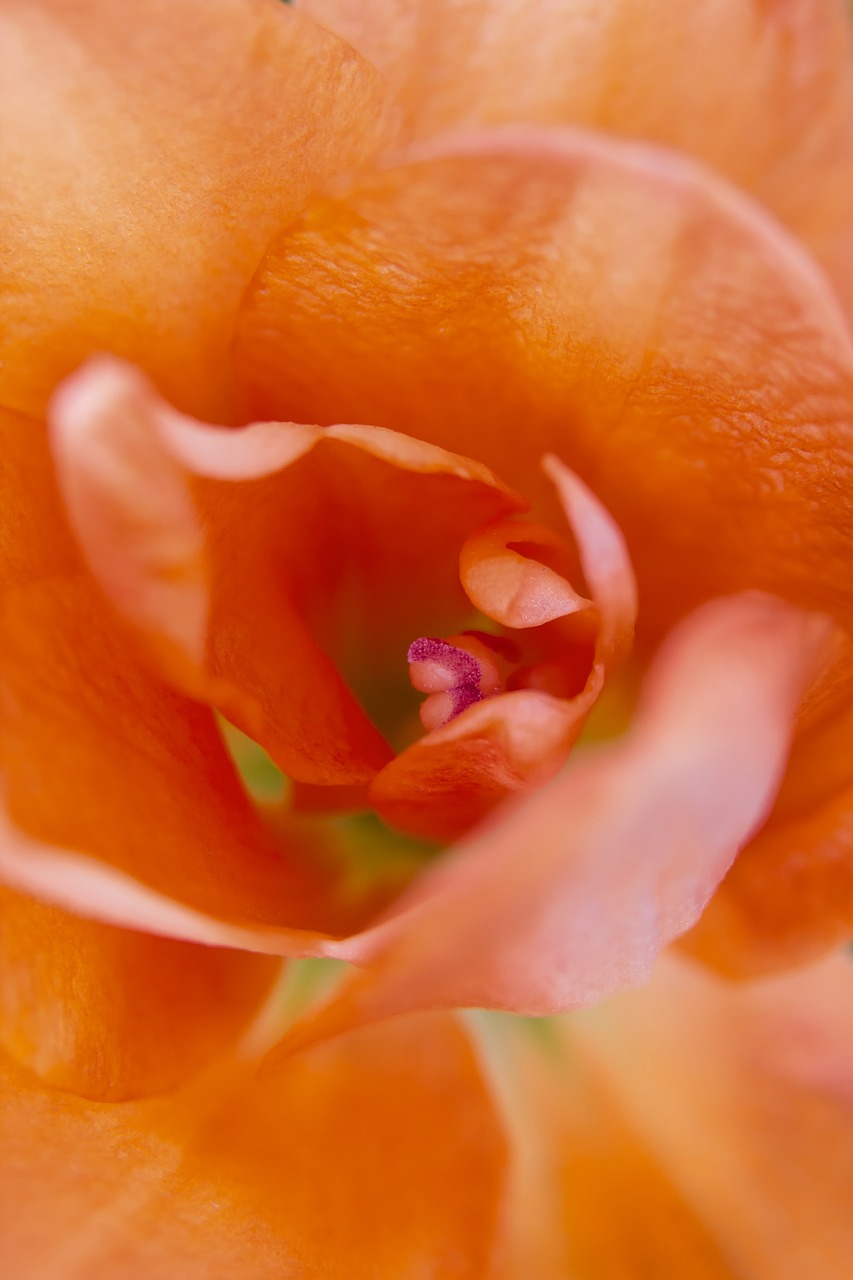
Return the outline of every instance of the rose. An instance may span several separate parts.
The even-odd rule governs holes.
[[[585,1001],[645,967],[661,942],[686,927],[773,795],[799,693],[810,672],[823,625],[769,600],[736,600],[695,615],[659,658],[655,693],[628,744],[574,770],[422,881],[387,924],[338,946],[304,932],[321,917],[335,935],[369,921],[368,902],[346,920],[318,874],[317,848],[283,866],[235,784],[208,715],[184,695],[219,706],[313,781],[361,782],[375,772],[383,751],[305,632],[303,616],[328,624],[331,551],[316,497],[354,498],[381,551],[403,548],[423,587],[431,564],[461,544],[472,569],[500,562],[499,586],[520,565],[494,541],[512,501],[481,466],[369,429],[269,428],[223,434],[176,417],[125,367],[85,369],[55,400],[51,420],[58,478],[81,556],[66,532],[34,425],[10,419],[7,454],[25,471],[30,491],[17,506],[6,607],[7,793],[13,819],[3,860],[12,882],[88,914],[182,938],[282,952],[336,951],[373,962],[372,977],[331,1008],[329,1026],[424,1003],[480,1001],[534,1011]],[[540,442],[501,430],[466,435],[488,363],[490,423],[508,426],[525,403],[544,445],[573,453],[620,514],[640,576],[651,638],[696,599],[739,586],[770,587],[794,601],[842,611],[846,600],[833,563],[847,545],[828,520],[846,430],[832,416],[846,393],[847,341],[821,279],[781,232],[702,171],[600,138],[482,136],[445,143],[355,186],[272,244],[241,308],[237,345],[240,384],[256,400],[279,393],[297,402],[308,379],[322,419],[326,397],[378,395],[375,414],[331,414],[381,421],[389,408],[415,435],[430,436],[428,354],[441,363],[455,441],[498,462],[550,518],[529,540],[569,554],[556,505],[536,471]],[[99,75],[129,43],[106,9],[45,21],[42,10],[9,18],[16,40],[32,39],[37,73],[74,103],[75,148],[60,147],[67,168],[39,163],[43,279],[33,269],[31,226],[8,362],[10,402],[34,412],[61,372],[98,346],[135,358],[183,408],[225,414],[227,342],[241,290],[271,238],[326,175],[359,163],[377,144],[370,72],[314,28],[265,6],[206,8],[201,83],[187,84],[180,23],[195,19],[190,8],[139,25],[150,61],[122,69],[122,93],[146,102],[143,130],[135,110],[108,119],[79,70],[80,49]],[[18,897],[10,905],[7,1043],[57,1084],[116,1098],[169,1087],[232,1035],[270,977],[267,961],[110,930]],[[641,448],[629,501],[597,463],[589,406],[613,412],[638,335],[639,245],[619,243],[627,206],[646,231],[642,264],[652,279],[685,229],[692,247],[659,341],[666,378],[632,376],[618,456],[624,468]],[[611,520],[558,463],[552,463],[602,622],[625,632],[631,574]],[[177,1093],[154,1125],[144,1109],[126,1132],[209,1132],[227,1097],[248,1134],[263,1101],[290,1114],[312,1068],[289,1067],[289,1084],[261,1094],[215,1078],[196,1106]],[[476,1142],[448,1154],[482,1184],[483,1200],[449,1219],[470,1274],[482,1263],[500,1175],[497,1134],[481,1098]],[[459,1101],[480,1097],[467,1052],[450,1026],[422,1033],[447,1044],[445,1066],[391,1076],[398,1101],[441,1086]],[[517,728],[534,707],[548,713],[557,759],[573,728],[564,700],[519,691],[478,704],[476,723]],[[372,600],[372,661],[378,666],[413,602],[378,554],[385,592]],[[271,148],[282,143],[280,53],[306,141],[283,204]],[[281,1236],[301,1222],[319,1270],[328,1265],[309,1206],[288,1189],[273,1213],[263,1192],[253,1214]],[[285,504],[288,604],[265,569],[264,491]],[[751,422],[748,482],[735,492],[730,436],[712,449],[706,427],[723,414]],[[400,1272],[399,1248],[432,1248],[409,1209],[404,1227],[374,1232],[387,1274]],[[754,485],[783,446],[797,445],[786,502]],[[358,1098],[357,1052],[326,1051],[336,1097]],[[92,226],[103,234],[117,195],[116,245],[100,283],[92,274]],[[344,1195],[365,1178],[373,1197],[400,1180],[357,1171],[341,1130]],[[451,767],[477,762],[466,715],[449,726]],[[128,218],[153,191],[166,191],[165,215],[129,237]],[[344,74],[340,127],[304,125]],[[305,1154],[340,1110],[325,1093],[297,1147]],[[707,505],[723,497],[738,534],[707,541]],[[534,754],[513,739],[499,763],[525,763],[531,783],[542,760],[540,725]],[[580,425],[571,443],[555,431],[555,398],[568,396]],[[562,275],[586,306],[567,315],[545,286]],[[241,1167],[262,1192],[269,1160],[252,1142]],[[411,1054],[414,1041],[390,1032],[367,1056]],[[603,290],[577,272],[599,253],[611,273]],[[315,300],[326,283],[343,310],[303,308],[306,281]],[[603,624],[588,694],[595,692],[612,643]],[[171,160],[156,151],[176,118],[188,123]],[[542,310],[507,314],[505,298],[533,290]],[[572,848],[558,841],[567,790],[575,800]],[[662,408],[676,403],[683,436],[660,438]],[[393,461],[406,501],[393,510],[382,478]],[[405,288],[373,266],[388,240]],[[487,762],[472,787],[477,805],[501,773]],[[294,366],[280,389],[270,385],[270,352]],[[771,347],[774,378],[756,394],[755,370]],[[519,842],[541,832],[533,864],[519,867]],[[452,224],[463,209],[475,234],[459,247]],[[69,1009],[66,982],[88,990],[87,1009]],[[354,325],[340,282],[360,280]],[[547,359],[554,326],[576,345]],[[317,377],[317,353],[335,353],[335,376]],[[124,167],[105,171],[102,150],[121,145]],[[425,194],[435,201],[430,239],[421,235]],[[829,713],[811,732],[825,733],[841,700],[830,685]],[[416,531],[406,532],[413,511],[425,522],[427,558]],[[549,578],[549,599],[569,600],[564,578]],[[102,1019],[99,1001],[118,992],[122,1008]],[[196,176],[205,136],[211,161],[202,184]],[[45,939],[35,975],[31,940],[37,927]],[[530,317],[525,347],[514,344],[520,315]],[[814,452],[804,427],[822,411]],[[233,136],[211,108],[227,101]],[[560,236],[575,246],[568,261],[555,252]],[[365,360],[379,351],[381,385]],[[32,118],[46,147],[43,107]],[[455,524],[439,521],[451,494]],[[203,1159],[187,1185],[197,1195]],[[460,793],[456,775],[441,808]],[[665,592],[652,578],[666,564]]]

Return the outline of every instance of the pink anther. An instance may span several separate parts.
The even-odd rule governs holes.
[[[501,678],[494,652],[477,636],[466,633],[445,639],[425,637],[415,640],[408,649],[409,675],[414,688],[428,694],[420,710],[421,721],[429,731],[445,724],[473,704],[501,691]]]

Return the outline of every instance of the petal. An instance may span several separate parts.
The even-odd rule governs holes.
[[[307,428],[280,429],[278,435],[214,432],[214,441],[194,439],[203,429],[167,411],[145,379],[131,367],[103,358],[88,365],[61,388],[50,409],[58,477],[74,531],[97,578],[124,617],[133,624],[163,674],[191,696],[217,705],[243,730],[262,742],[283,770],[316,782],[358,783],[368,780],[391,754],[308,631],[280,577],[275,545],[259,546],[251,534],[252,490],[244,491],[246,510],[228,527],[207,534],[192,498],[189,477],[168,433],[212,452],[220,444],[219,468],[232,457],[248,481],[287,464],[312,447],[320,433]]]
[[[526,526],[519,521],[505,520],[478,531],[467,540],[460,553],[460,578],[471,601],[482,612],[503,626],[514,628],[536,627],[589,607],[590,601],[579,595],[566,578],[546,564],[530,557],[536,550],[546,553],[561,545],[557,536],[544,526]],[[520,553],[516,548],[519,543],[524,543],[525,553]]]
[[[756,194],[813,249],[852,301],[853,287],[850,258],[853,229],[853,185],[849,160],[853,147],[853,85],[848,9],[843,0],[777,0],[746,6],[739,0],[693,0],[688,4],[599,0],[595,3],[504,0],[476,3],[442,0],[412,5],[411,0],[299,0],[299,8],[351,42],[385,73],[402,104],[407,132],[422,136],[450,127],[506,123],[579,124],[660,143],[693,154]]]
[[[228,349],[240,296],[272,235],[332,178],[370,158],[378,144],[383,92],[375,72],[348,45],[272,0],[145,0],[134,6],[133,20],[108,0],[85,0],[72,6],[52,0],[6,6],[0,23],[2,56],[0,119],[5,137],[3,215],[6,255],[3,282],[2,401],[9,406],[38,413],[55,383],[94,349],[109,350],[138,359],[179,404],[219,415],[229,411],[231,371]]]
[[[0,1171],[3,1235],[0,1255],[15,1280],[86,1274],[87,1280],[149,1280],[153,1277],[273,1280],[292,1275],[309,1280],[362,1280],[430,1274],[454,1280],[478,1280],[486,1274],[502,1205],[505,1158],[503,1135],[467,1036],[451,1018],[439,1014],[372,1031],[297,1063],[279,1079],[258,1084],[247,1071],[199,1082],[169,1098],[119,1107],[91,1104],[38,1089],[22,1074],[6,1070],[0,1119],[4,1157]]]
[[[659,630],[692,605],[716,594],[754,586],[851,617],[849,518],[853,348],[828,288],[796,244],[736,192],[685,161],[639,145],[575,132],[497,132],[458,139],[427,159],[383,173],[341,200],[317,206],[273,245],[246,298],[239,331],[239,353],[253,414],[330,421],[359,419],[394,427],[480,458],[534,500],[538,519],[551,523],[556,505],[538,469],[540,456],[551,449],[589,484],[623,530],[638,575],[645,628]]]
[[[848,942],[853,932],[853,787],[848,787],[809,813],[772,821],[741,854],[703,917],[683,942],[687,949],[731,977],[753,976],[809,961],[827,950]]]
[[[451,1005],[497,1007],[530,1014],[552,1013],[595,1001],[611,991],[645,979],[660,948],[693,924],[740,846],[765,817],[781,777],[797,706],[826,646],[828,631],[824,619],[802,614],[766,597],[746,596],[716,602],[687,620],[669,641],[653,669],[636,723],[624,741],[572,764],[551,785],[463,843],[404,897],[386,922],[336,948],[337,953],[369,964],[317,1018],[294,1030],[271,1056],[273,1063],[305,1042],[411,1008]]]
[[[683,947],[731,977],[753,976],[809,961],[849,940],[853,932],[853,762],[850,751],[853,716],[850,685],[853,680],[853,641],[843,633],[832,665],[811,691],[795,739],[786,777],[768,823],[740,854],[700,921],[682,941]]]
[[[732,987],[681,961],[664,960],[647,989],[623,994],[595,1010],[550,1022],[538,1043],[520,1027],[492,1028],[510,1106],[528,1135],[527,1198],[545,1210],[536,1242],[519,1198],[503,1253],[519,1261],[499,1273],[501,1280],[529,1275],[531,1245],[558,1265],[535,1274],[569,1274],[583,1280],[613,1275],[689,1277],[693,1280],[797,1280],[804,1276],[847,1277],[853,1264],[849,1192],[853,1167],[853,1021],[853,965],[841,957],[771,982]]]
[[[204,940],[215,946],[242,945],[241,927],[253,919],[275,919],[280,951],[304,944],[306,925],[346,932],[365,917],[337,898],[335,839],[323,840],[303,824],[287,823],[274,837],[247,800],[209,712],[167,690],[142,664],[87,578],[62,514],[44,430],[32,420],[3,412],[0,507],[3,515],[2,603],[0,607],[0,697],[3,725],[0,753],[5,801],[22,829],[5,828],[0,847],[3,881],[83,915],[182,936],[174,920],[218,910],[235,926],[236,942],[207,925]],[[57,854],[56,866],[39,841],[71,846],[81,863]],[[127,903],[136,892],[142,898],[142,911]],[[131,958],[131,972],[145,967]]]
[[[188,694],[212,703],[266,748],[283,772],[308,783],[350,785],[368,781],[390,757],[390,750],[356,702],[327,653],[352,669],[354,658],[370,673],[396,669],[405,681],[405,650],[424,622],[470,610],[458,580],[457,548],[469,530],[521,504],[484,466],[388,431],[344,425],[325,430],[291,424],[260,424],[238,432],[204,427],[169,410],[135,369],[102,359],[86,366],[60,389],[51,412],[59,479],[73,527],[96,577],[167,676]]]
[[[136,657],[105,603],[84,579],[55,578],[6,592],[0,614],[0,703],[3,727],[0,749],[5,804],[20,833],[9,832],[0,846],[4,880],[83,915],[175,934],[175,928],[157,929],[157,922],[114,910],[98,878],[76,872],[73,858],[56,866],[39,860],[39,842],[75,849],[115,876],[119,900],[125,902],[128,884],[138,884],[170,921],[178,903],[243,926],[284,923],[291,946],[296,928],[341,927],[322,860],[316,862],[310,842],[274,836],[243,791],[210,710],[165,688]],[[214,945],[229,945],[229,937],[206,937]]]
[[[351,565],[348,558],[327,579],[310,553],[324,520],[362,569],[362,579],[411,625],[423,588],[451,578],[464,608],[469,607],[458,581],[457,550],[468,531],[520,504],[479,465],[385,431],[346,426],[329,431],[275,424],[234,432],[203,427],[167,410],[126,366],[103,362],[85,370],[57,401],[55,438],[69,511],[99,576],[155,659],[193,696],[210,696],[212,683],[199,667],[198,584],[204,580],[193,495],[206,521],[215,595],[225,578],[217,603],[232,630],[212,628],[219,643],[213,682],[246,677],[250,693],[265,685],[281,740],[282,696],[306,679],[276,603],[292,566],[307,592],[327,592],[318,602],[343,647],[352,637],[328,608]],[[212,945],[308,954],[363,925],[369,902],[354,899],[341,880],[337,830],[320,835],[309,819],[284,819],[273,833],[243,794],[208,708],[166,687],[90,582],[79,576],[42,578],[7,594],[5,614],[3,766],[11,825],[0,853],[7,882],[84,915]],[[331,455],[330,488],[323,486],[324,467],[299,476],[286,463],[310,464],[314,453]],[[287,744],[291,760],[306,762],[311,744],[306,733]],[[320,727],[340,762],[344,749],[331,716]],[[204,491],[189,492],[191,469],[206,472]],[[396,636],[403,680],[408,636]],[[252,668],[233,638],[248,637]],[[373,623],[383,633],[388,615],[379,612]],[[258,501],[257,483],[276,485]],[[277,554],[266,574],[261,555]],[[337,525],[348,500],[357,507]],[[326,705],[318,687],[314,707]]]
[[[28,417],[0,409],[0,591],[43,577],[80,571],[79,557],[62,514],[47,437],[41,425]]]
[[[415,742],[380,771],[369,786],[370,803],[385,821],[408,834],[444,841],[453,839],[486,817],[508,795],[533,789],[547,781],[563,763],[579,733],[588,700],[583,698],[582,705],[535,690],[520,690],[480,701],[442,727]]]
[[[153,889],[148,882],[152,877],[143,859],[138,878],[105,858],[92,857],[76,849],[53,846],[33,838],[4,815],[0,816],[0,874],[4,883],[49,903],[56,903],[86,918],[197,944],[290,956],[322,955],[328,934],[274,921],[280,918],[303,917],[306,907],[293,891],[283,894],[278,883],[289,873],[274,862],[268,864],[266,886],[249,857],[246,864],[253,873],[254,884],[233,879],[222,888],[221,878],[235,874],[226,849],[222,867],[209,874],[211,885],[204,894],[185,892],[178,876],[175,888]],[[196,900],[206,898],[214,904],[197,905]],[[262,922],[264,915],[274,923]]]
[[[182,1081],[239,1032],[268,986],[276,966],[264,958],[210,947],[202,948],[100,925],[0,887],[0,1040],[12,1054],[57,1086],[92,1097],[117,1099],[164,1091]],[[3,447],[0,464],[3,522],[0,586],[10,593],[12,616],[22,595],[11,589],[30,583],[22,598],[32,602],[46,583],[66,578],[65,591],[75,596],[70,574],[79,571],[78,557],[60,511],[45,433],[40,425],[19,415],[0,414]],[[138,755],[139,725],[124,725],[135,738],[127,752],[116,755],[116,724],[108,706],[102,754],[120,780],[117,799],[129,799],[129,808],[116,814],[100,790],[110,782],[110,767],[95,763],[94,800],[104,806],[100,848],[133,845],[147,853],[174,838],[179,856],[193,848],[185,826],[169,827],[170,805],[161,803],[172,774],[168,743],[159,764],[166,770],[159,786],[151,785],[151,754]],[[38,759],[16,754],[28,750],[38,730],[30,722],[26,744],[14,734],[19,717],[38,716],[35,689],[57,675],[37,638],[24,635],[23,690],[15,692],[14,657],[4,645],[2,682],[11,701],[4,713],[5,750],[16,760],[12,786],[28,771],[27,787],[36,814],[62,827],[64,796],[86,831],[83,799],[73,791],[87,741],[61,717],[47,725],[45,737],[60,733],[59,753],[78,770],[71,778],[56,779],[40,772]],[[48,631],[61,619],[54,643],[68,642],[60,662],[72,661],[70,692],[79,701],[81,668],[86,671],[81,646],[98,626],[85,592],[74,627],[61,614],[47,617]],[[135,829],[139,808],[149,798],[165,827],[150,838]],[[240,804],[251,831],[258,829],[241,798]],[[85,913],[92,903],[84,891],[80,905]],[[223,762],[212,773],[221,783]],[[43,762],[46,769],[57,760],[55,754]]]
[[[197,1071],[241,1031],[268,990],[279,966],[270,958],[213,948],[203,948],[84,920],[51,906],[0,887],[0,1039],[7,1050],[50,1084],[90,1098],[115,1101],[169,1090]]]
[[[576,538],[581,566],[598,613],[599,629],[596,639],[596,661],[606,668],[614,666],[627,655],[632,646],[637,612],[637,589],[628,548],[617,524],[591,491],[557,457],[544,459],[543,468],[555,487],[564,513]]]
[[[603,686],[605,671],[630,649],[637,606],[635,582],[625,543],[613,520],[589,490],[557,458],[548,458],[543,465],[554,485],[577,548],[579,566],[587,581],[598,618],[592,667],[583,689],[573,698],[561,698],[533,689],[517,690],[480,702],[406,749],[377,774],[369,786],[370,801],[386,821],[410,833],[441,839],[454,839],[488,815],[505,796],[534,788],[549,780],[564,762]],[[489,586],[481,595],[484,606],[501,602],[508,585],[517,602],[522,583],[529,588],[533,577],[533,595],[541,598],[542,576],[533,576],[529,567],[545,568],[516,552],[510,552],[510,574],[505,573],[507,556],[491,558]],[[470,595],[474,555],[495,545],[505,548],[510,521],[499,521],[466,542],[460,557],[460,577]],[[560,594],[546,577],[548,605],[558,599],[563,612],[574,612],[580,600],[565,580],[546,568],[545,573],[562,587]],[[559,660],[567,638],[554,640],[554,657]],[[530,539],[550,539],[533,526]]]

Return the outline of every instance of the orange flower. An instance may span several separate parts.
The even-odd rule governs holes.
[[[2,12],[7,163],[3,356],[2,777],[4,1148],[0,1257],[15,1276],[277,1276],[847,1275],[853,1248],[845,1223],[853,1135],[845,1083],[853,1054],[849,964],[839,956],[742,991],[669,956],[648,988],[598,1000],[644,979],[672,940],[730,973],[757,973],[815,958],[847,937],[853,915],[849,838],[851,680],[848,488],[853,355],[849,333],[853,83],[842,0],[649,4],[456,6],[309,0],[296,13],[270,0],[146,0],[129,15],[105,0],[40,0]],[[275,986],[281,957],[343,958],[361,966],[317,1013]],[[253,802],[228,751],[222,725],[259,745],[291,783],[289,805]],[[546,1025],[547,1055],[526,1023],[456,1019],[464,1006],[566,1016]],[[389,825],[370,828],[346,815],[370,808]]]

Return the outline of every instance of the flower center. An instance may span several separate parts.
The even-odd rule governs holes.
[[[504,689],[506,663],[517,660],[517,653],[512,642],[486,633],[469,631],[448,638],[421,637],[410,645],[407,656],[411,683],[415,689],[428,695],[420,709],[420,719],[427,730],[435,729],[445,724],[475,703],[499,693]]]

